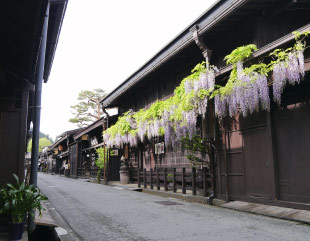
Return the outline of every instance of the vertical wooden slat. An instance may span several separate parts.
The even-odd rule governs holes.
[[[146,169],[144,168],[143,172],[143,176],[144,188],[147,188],[146,177]]]
[[[226,201],[229,201],[229,176],[228,172],[229,172],[228,166],[227,149],[227,134],[230,134],[226,132],[226,128],[224,131],[224,139],[223,137],[224,143],[223,142],[224,146],[224,152],[225,168],[225,178],[226,186],[225,195]]]
[[[267,162],[268,166],[270,166],[269,171],[270,169],[270,175],[269,173],[270,178],[271,190],[271,195],[272,199],[279,200],[280,197],[279,182],[278,158],[276,150],[277,150],[277,142],[275,128],[274,111],[275,113],[274,107],[275,106],[271,105],[271,111],[267,113],[267,133],[268,137],[267,139],[269,143],[268,144],[271,158],[270,159],[270,163]]]
[[[206,167],[205,167],[202,169],[203,173],[203,184],[204,196],[207,197],[207,179],[206,181],[207,177],[206,179],[207,172],[206,171]]]
[[[185,168],[182,168],[182,194],[186,194],[186,185],[185,180],[186,182],[185,177]]]
[[[160,190],[160,180],[158,171],[158,167],[156,167],[156,182],[157,190]]]
[[[137,171],[138,179],[138,187],[140,188],[141,187],[140,178],[140,171],[139,167]]]
[[[151,167],[150,172],[150,188],[153,189],[153,172]]]
[[[176,183],[176,168],[173,168],[173,191],[175,194],[177,190]]]
[[[196,195],[196,168],[194,167],[192,167],[192,195]]]
[[[167,170],[168,169],[164,168],[164,190],[167,191],[168,191],[167,180]]]

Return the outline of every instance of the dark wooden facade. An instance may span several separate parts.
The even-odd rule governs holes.
[[[271,112],[259,112],[247,117],[237,116],[220,121],[214,122],[212,103],[209,103],[206,131],[198,131],[203,135],[216,140],[217,144],[217,155],[210,160],[215,166],[216,185],[215,190],[217,197],[228,200],[246,200],[309,209],[309,197],[310,183],[308,174],[310,170],[308,150],[310,150],[309,134],[309,115],[310,111],[309,100],[309,73],[300,85],[286,87],[281,106],[272,105]],[[291,32],[300,29],[310,30],[307,8],[310,4],[306,1],[262,1],[254,0],[246,1],[219,1],[215,6],[197,20],[192,25],[199,24],[202,40],[212,51],[210,62],[220,68],[220,73],[216,80],[218,84],[224,84],[230,69],[224,64],[223,57],[239,46],[254,43],[261,49],[254,55],[258,60],[276,48],[283,48],[293,43]],[[189,29],[186,29],[162,50],[114,91],[102,101],[104,107],[119,107],[120,114],[132,109],[136,111],[148,107],[157,100],[165,99],[172,95],[174,89],[196,64],[204,60],[201,52],[189,35]],[[185,152],[181,150],[166,148],[164,156],[155,155],[153,149],[155,143],[144,143],[131,150],[129,155],[134,167],[150,169],[156,167],[190,168]],[[307,49],[305,53],[306,59],[306,70],[309,71],[309,54]],[[200,125],[196,128],[202,129]]]
[[[30,137],[30,124],[33,119],[33,111],[35,80],[39,63],[38,58],[43,27],[44,18],[48,4],[48,0],[41,0],[24,3],[19,1],[4,1],[1,3],[0,16],[0,31],[1,29],[0,50],[1,54],[0,59],[0,163],[2,167],[0,173],[0,186],[14,181],[12,174],[15,173],[22,179],[24,178],[24,161],[27,141]],[[51,68],[64,15],[67,3],[66,1],[52,3],[50,7],[50,14],[53,18],[48,22],[49,30],[47,34],[47,39],[45,55],[45,61],[44,78],[42,81],[47,82]]]
[[[53,157],[55,157],[51,159],[55,159],[55,167],[52,169],[54,170],[56,174],[65,174],[68,176],[75,176],[76,174],[76,162],[77,156],[76,152],[77,144],[74,139],[73,136],[77,133],[83,129],[76,129],[74,130],[67,131],[60,135],[58,140],[53,144],[51,145],[50,149],[53,153]]]
[[[0,11],[0,29],[1,33],[0,44],[0,147],[0,186],[14,182],[13,173],[17,174],[22,181],[24,179],[25,167],[25,157],[27,141],[31,136],[30,130],[31,122],[33,119],[33,110],[35,82],[38,70],[39,63],[38,58],[43,31],[44,15],[45,17],[48,4],[48,0],[40,0],[36,1],[2,1]],[[45,55],[45,67],[42,81],[47,82],[49,77],[60,31],[67,3],[67,0],[60,2],[55,2],[51,5],[49,13],[53,18],[48,22],[49,30],[47,34],[47,39]],[[0,232],[6,228],[7,221],[7,217],[0,215]]]
[[[96,152],[96,149],[104,146],[102,135],[103,130],[106,129],[107,122],[105,117],[101,118],[88,126],[83,130],[74,135],[75,142],[77,143],[75,150],[77,157],[74,166],[76,168],[74,176],[85,177],[95,177],[98,169],[94,162],[98,156]],[[107,181],[119,181],[120,179],[119,173],[120,169],[120,163],[121,153],[117,151],[115,155],[109,155],[109,159],[107,167]],[[116,116],[109,117],[110,124],[114,124],[116,120]]]

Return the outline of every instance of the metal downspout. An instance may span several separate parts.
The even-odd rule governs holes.
[[[200,35],[199,34],[199,27],[196,23],[190,30],[192,32],[193,38],[196,44],[200,49],[201,50],[206,62],[206,69],[209,69],[211,54],[212,56],[212,50],[209,49],[203,41]],[[210,204],[212,205],[213,200],[215,197],[215,193],[214,176],[214,167],[216,156],[216,150],[214,150],[213,153],[214,153],[213,158],[213,163],[214,164],[210,165],[210,170],[212,165],[212,170],[209,171],[213,172],[212,175],[213,181],[212,179],[213,185],[213,189],[212,187],[211,195],[208,197],[207,198],[208,204]],[[210,145],[213,149],[215,147],[214,143],[210,143]],[[215,119],[214,121],[214,126],[215,124]],[[215,134],[214,136],[214,141],[215,139]]]
[[[31,167],[30,184],[37,185],[37,174],[38,164],[39,142],[40,123],[41,107],[41,99],[43,79],[44,72],[45,58],[46,46],[47,36],[49,13],[50,4],[48,2],[46,10],[46,14],[44,17],[44,22],[41,41],[40,46],[40,50],[38,62],[38,70],[36,78],[35,87],[35,97],[34,110],[33,129],[32,144]]]
[[[41,98],[43,79],[45,60],[46,43],[47,39],[47,34],[49,14],[49,6],[50,8],[49,1],[46,9],[46,13],[44,17],[44,22],[41,40],[40,46],[40,50],[38,62],[39,63],[38,68],[35,85],[35,97],[34,110],[33,127],[32,146],[31,163],[30,180],[30,184],[37,186],[37,175],[38,165],[39,143],[40,124],[41,106]],[[28,215],[28,232],[30,233],[35,230],[35,226],[34,219],[33,215]],[[34,210],[30,212],[34,214]]]

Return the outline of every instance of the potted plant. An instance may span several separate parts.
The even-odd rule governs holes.
[[[167,175],[167,181],[170,187],[173,187],[173,173],[172,175],[171,173]]]
[[[38,188],[32,185],[25,185],[25,183],[19,181],[17,175],[13,174],[16,181],[15,185],[11,184],[7,184],[5,188],[0,189],[0,213],[8,214],[10,218],[9,227],[9,231],[11,240],[21,240],[24,229],[25,219],[31,210],[38,210],[40,215],[41,215],[42,206],[41,202],[48,198],[41,194]]]

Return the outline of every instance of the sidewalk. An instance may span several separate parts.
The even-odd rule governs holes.
[[[220,207],[246,212],[277,218],[300,222],[310,225],[310,211],[288,208],[258,204],[246,202],[236,201],[226,202],[222,200],[217,199],[213,199],[212,205]],[[187,194],[182,194],[180,189],[176,194],[171,191],[156,190],[156,187],[153,189],[148,188],[144,189],[142,184],[140,189],[137,184],[130,184],[124,185],[119,182],[114,181],[107,184],[115,188],[133,191],[138,191],[153,195],[175,198],[183,200],[183,201],[200,203],[205,204],[209,204],[208,198],[203,196],[197,195],[191,195],[191,191],[187,190]]]

